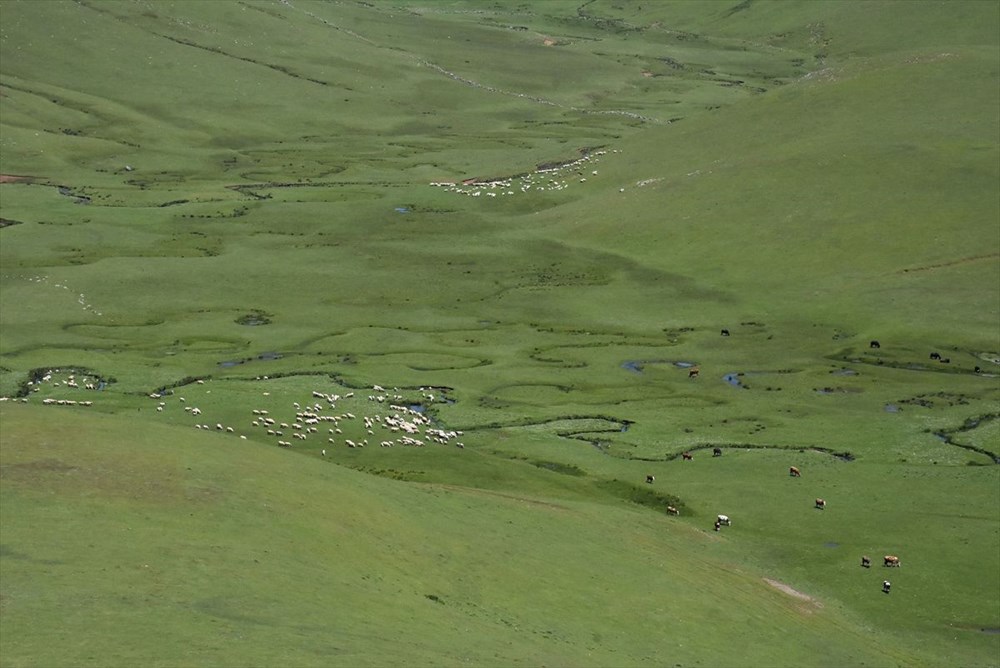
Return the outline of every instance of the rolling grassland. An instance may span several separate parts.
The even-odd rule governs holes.
[[[1000,6],[985,2],[277,2],[1,1],[0,22],[0,660],[6,666],[494,665],[639,666],[1000,666],[1000,256]],[[720,512],[733,524],[712,530]]]

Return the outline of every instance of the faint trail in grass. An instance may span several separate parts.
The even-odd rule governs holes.
[[[489,92],[524,99],[535,103],[585,114],[610,115],[619,115],[649,123],[658,124],[668,124],[672,121],[659,119],[624,110],[598,110],[588,109],[562,104],[540,97],[508,90],[480,83],[471,79],[466,78],[441,66],[426,60],[415,54],[403,51],[399,48],[382,45],[356,32],[330,22],[310,11],[296,7],[290,0],[279,0],[282,4],[294,10],[299,11],[333,29],[340,31],[377,48],[391,50],[409,57],[419,64],[462,84]]]
[[[812,597],[802,593],[785,584],[778,581],[767,578],[763,578],[764,582],[790,596],[810,603],[819,608],[823,608],[823,604]]]
[[[330,86],[328,82],[298,74],[281,65],[277,65],[237,55],[224,51],[217,47],[201,45],[189,40],[182,39],[159,33],[148,31],[152,34],[162,38],[181,45],[199,49],[252,64],[268,68],[288,76],[310,82],[325,86]]]
[[[912,273],[928,271],[966,264],[986,260],[993,260],[1000,257],[1000,253],[989,253],[991,254],[978,255],[940,263],[899,270],[897,273]]]
[[[144,28],[134,23],[129,22],[109,11],[98,8],[81,0],[76,0],[77,4],[99,13],[104,14],[129,25],[136,29],[181,45],[199,49],[230,58],[271,69],[285,75],[325,86],[330,86],[329,82],[311,78],[292,71],[285,67],[234,54],[224,51],[218,47],[202,45],[192,41],[175,37]]]

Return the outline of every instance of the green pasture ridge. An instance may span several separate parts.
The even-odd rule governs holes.
[[[3,2],[0,11],[0,665],[17,667],[162,665],[997,666],[1000,661],[1000,224],[1000,100],[996,97],[1000,5],[984,2],[393,2]],[[882,567],[883,555],[900,556],[899,569]]]

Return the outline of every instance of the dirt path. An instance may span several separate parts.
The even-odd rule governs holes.
[[[819,608],[823,607],[822,603],[811,597],[798,591],[787,585],[778,581],[767,578],[762,578],[766,583],[788,595],[803,601],[808,602]]]
[[[22,175],[0,174],[0,183],[15,183],[23,181],[27,181],[33,179],[34,177]]]

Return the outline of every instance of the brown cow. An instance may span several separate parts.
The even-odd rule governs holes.
[[[821,498],[817,498],[815,501],[815,505],[816,509],[825,509],[826,504],[825,500]]]
[[[898,556],[890,555],[886,555],[884,558],[884,567],[900,567],[900,560]]]
[[[791,477],[800,477],[801,475],[800,471],[797,467],[793,466],[791,466],[789,470],[789,473]]]
[[[685,460],[693,460],[693,455],[689,452],[683,452],[682,455],[682,459]]]
[[[699,367],[696,366],[689,369],[689,378],[697,378],[699,375],[700,371]]]

